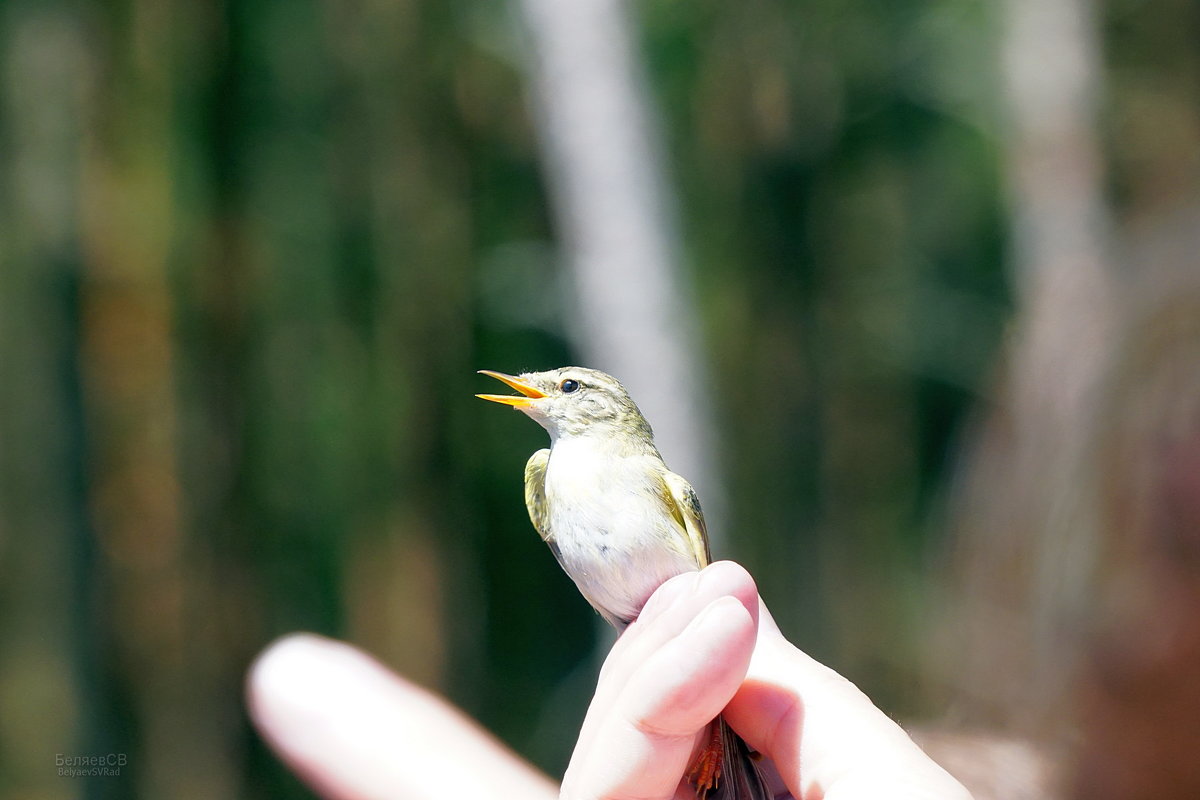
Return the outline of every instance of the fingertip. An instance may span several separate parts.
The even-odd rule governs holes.
[[[374,786],[377,779],[371,768],[371,750],[363,742],[369,742],[381,722],[381,715],[371,713],[388,706],[387,685],[378,678],[383,669],[368,657],[348,645],[310,633],[287,634],[266,647],[248,669],[245,688],[247,711],[259,733],[294,770],[326,797],[366,796],[346,787]]]
[[[326,673],[332,665],[328,657],[341,646],[332,640],[310,633],[295,633],[281,637],[269,645],[257,656],[247,672],[245,687],[248,708],[252,718],[262,723],[276,711],[280,701],[309,696],[308,687],[320,684],[318,673]]]
[[[700,581],[705,590],[725,596],[732,596],[738,600],[756,624],[759,618],[759,606],[760,602],[757,587],[753,578],[745,568],[736,562],[726,560],[712,563],[700,573]]]

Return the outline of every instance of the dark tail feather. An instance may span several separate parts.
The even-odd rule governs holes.
[[[715,787],[708,792],[704,800],[772,800],[773,796],[768,788],[766,778],[760,764],[760,760],[754,757],[750,748],[726,723],[723,717],[718,717],[716,723],[720,729],[723,752],[723,762],[719,778]]]

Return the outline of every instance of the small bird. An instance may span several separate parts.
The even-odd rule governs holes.
[[[705,567],[711,560],[705,524],[697,494],[685,479],[669,470],[656,447],[651,427],[621,383],[606,373],[579,366],[513,376],[488,370],[479,371],[515,389],[520,395],[478,394],[479,398],[512,406],[541,424],[550,434],[551,447],[532,454],[525,468],[525,501],[533,525],[586,600],[619,632],[635,619],[654,589],[673,576]],[[714,800],[767,800],[771,795],[751,749],[718,717],[713,724],[710,740],[689,774],[699,797]]]

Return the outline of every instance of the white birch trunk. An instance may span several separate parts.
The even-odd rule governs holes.
[[[709,388],[689,286],[681,274],[675,205],[662,168],[662,148],[625,6],[620,0],[521,0],[520,6],[531,43],[530,71],[547,174],[572,287],[564,302],[575,345],[589,366],[608,371],[625,383],[654,428],[658,444],[670,467],[691,481],[701,497],[714,539],[722,538],[723,500],[707,399]]]

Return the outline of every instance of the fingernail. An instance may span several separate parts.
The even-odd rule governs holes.
[[[688,572],[673,577],[658,587],[648,600],[639,616],[643,620],[648,621],[663,613],[678,604],[681,600],[694,592],[700,579],[700,572]]]
[[[704,607],[691,621],[684,629],[684,633],[688,633],[715,623],[719,620],[723,622],[725,618],[732,614],[742,616],[747,614],[746,610],[738,598],[730,595],[725,595],[714,600]]]

